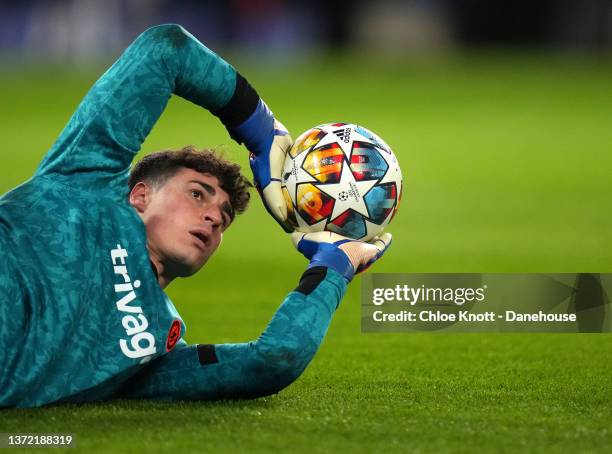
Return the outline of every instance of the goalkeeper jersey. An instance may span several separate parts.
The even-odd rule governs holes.
[[[130,164],[173,93],[214,112],[228,105],[236,86],[236,71],[179,26],[166,25],[152,28],[142,34],[93,86],[31,179],[0,198],[0,406],[36,406],[95,388],[97,396],[108,395],[149,361],[172,350],[185,332],[185,327],[173,304],[160,287],[149,259],[144,224],[127,201],[127,178]]]
[[[273,117],[267,109],[256,110],[261,103],[257,94],[240,74],[178,25],[165,25],[146,30],[93,86],[33,176],[29,181],[0,197],[0,407],[30,407],[55,402],[95,401],[112,397],[178,399],[202,399],[254,397],[277,392],[297,378],[312,359],[322,341],[347,285],[342,275],[324,266],[308,268],[297,289],[289,294],[259,338],[246,343],[188,346],[182,339],[186,329],[176,309],[160,287],[149,258],[144,224],[127,200],[128,169],[134,157],[173,93],[200,105],[218,116],[237,141],[257,142],[263,134],[273,134]],[[257,130],[252,137],[243,137],[232,128],[240,124],[258,112]]]

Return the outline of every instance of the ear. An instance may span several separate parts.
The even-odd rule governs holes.
[[[129,195],[129,203],[135,208],[138,213],[144,213],[151,199],[152,188],[144,182],[138,182],[131,191]]]

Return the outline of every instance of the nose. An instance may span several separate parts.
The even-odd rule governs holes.
[[[220,207],[213,206],[209,206],[204,211],[203,216],[205,224],[210,224],[213,229],[219,228],[222,224],[223,218]]]

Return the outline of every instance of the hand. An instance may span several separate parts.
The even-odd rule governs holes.
[[[292,240],[296,248],[307,258],[311,260],[309,267],[318,266],[325,266],[333,269],[343,275],[346,280],[350,282],[354,274],[362,272],[367,269],[386,252],[392,241],[392,236],[388,233],[384,233],[368,242],[350,239],[331,232],[306,233],[296,232],[292,234]]]
[[[266,144],[258,151],[251,150],[250,159],[250,165],[253,172],[256,187],[260,195],[267,210],[286,232],[291,232],[295,229],[287,222],[287,209],[286,202],[281,189],[281,179],[285,158],[293,143],[292,139],[287,130],[282,123],[275,119],[273,138],[270,144]]]

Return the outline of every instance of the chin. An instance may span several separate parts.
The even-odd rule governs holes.
[[[204,258],[200,255],[201,256],[196,256],[192,253],[190,254],[176,254],[171,261],[173,264],[173,268],[177,277],[187,277],[191,276],[195,274],[203,267],[209,257]]]
[[[191,276],[195,274],[203,267],[207,260],[201,261],[203,260],[194,261],[184,262],[181,267],[181,273],[180,277],[187,277]]]
[[[176,273],[176,277],[180,277],[182,278],[189,277],[197,273],[202,267],[202,265],[198,266],[197,266],[190,264],[182,264],[176,267],[177,272]]]

